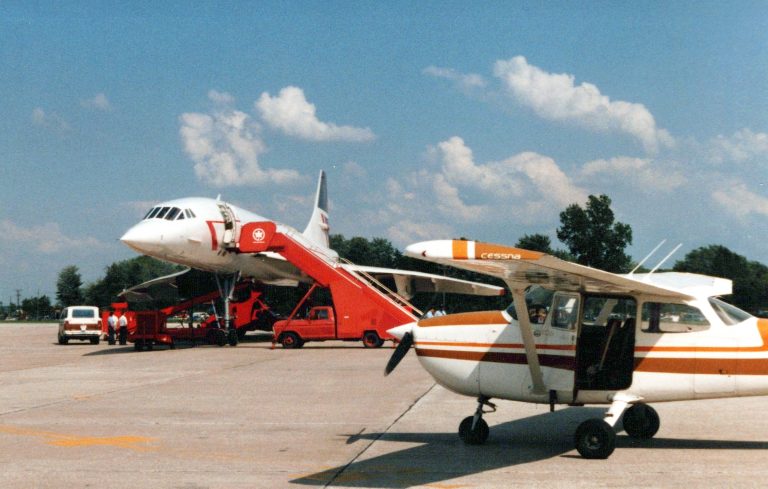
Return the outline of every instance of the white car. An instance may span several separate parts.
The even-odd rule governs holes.
[[[93,344],[99,344],[102,331],[102,323],[99,313],[98,307],[92,306],[68,306],[62,312],[60,318],[58,332],[58,344],[67,344],[70,339],[85,341],[89,341]]]

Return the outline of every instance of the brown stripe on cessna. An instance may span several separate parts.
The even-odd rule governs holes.
[[[482,311],[480,312],[472,312],[460,313],[422,319],[418,323],[418,327],[453,326],[468,326],[494,324],[508,324],[508,320],[504,316],[501,311]]]

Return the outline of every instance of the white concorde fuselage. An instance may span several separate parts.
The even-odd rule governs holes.
[[[275,253],[265,252],[257,255],[232,253],[224,249],[224,241],[236,242],[238,229],[243,223],[270,221],[266,218],[233,205],[213,199],[195,197],[168,201],[155,205],[141,221],[132,227],[120,238],[123,243],[140,253],[166,261],[202,270],[223,273],[233,273],[240,271],[244,276],[255,277],[266,283],[282,285],[291,285],[297,282],[311,282],[310,278],[296,267]],[[300,235],[294,228],[276,222],[278,232]],[[226,236],[227,208],[231,214],[233,237]],[[331,257],[334,252],[328,248],[327,252]]]

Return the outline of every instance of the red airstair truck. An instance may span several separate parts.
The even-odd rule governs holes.
[[[391,327],[389,322],[376,319],[366,322],[338,321],[334,306],[319,306],[311,307],[303,317],[299,317],[299,313],[312,295],[319,287],[315,283],[293,310],[288,319],[276,321],[273,325],[273,344],[280,343],[286,348],[301,348],[306,341],[324,341],[329,340],[362,341],[364,346],[368,348],[377,348],[382,346],[384,341],[393,338],[385,331]],[[344,319],[349,319],[349,315]]]
[[[416,320],[412,307],[400,297],[372,279],[350,269],[336,259],[326,256],[301,234],[278,232],[275,223],[267,221],[247,223],[242,226],[241,240],[233,251],[247,253],[271,251],[279,254],[314,280],[314,284],[296,307],[287,321],[277,321],[273,327],[275,334],[273,341],[279,341],[286,347],[301,346],[304,341],[335,339],[356,341],[363,340],[366,346],[378,347],[386,340],[394,339],[385,332],[394,327]],[[317,310],[315,319],[307,318],[305,323],[298,323],[295,315],[318,286],[330,290],[334,307]],[[320,323],[315,321],[322,321],[322,332],[311,332],[314,326],[320,327]],[[328,317],[321,319],[322,311],[326,311]]]

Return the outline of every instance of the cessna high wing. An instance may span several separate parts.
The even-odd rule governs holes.
[[[285,224],[273,221],[218,199],[202,198],[184,198],[161,203],[152,207],[141,221],[128,230],[120,239],[123,243],[140,253],[166,261],[210,272],[254,278],[263,283],[275,285],[296,285],[300,283],[312,283],[313,279],[303,270],[277,253],[268,251],[250,253],[237,251],[243,229],[249,223],[274,224],[272,231],[288,235],[302,246],[327,262],[353,272],[358,272],[378,277],[391,276],[399,295],[407,299],[416,292],[448,292],[481,295],[499,295],[504,293],[503,288],[411,271],[360,266],[341,262],[336,252],[329,247],[328,204],[327,186],[325,173],[320,171],[313,213],[304,231],[300,232]],[[247,238],[257,240],[264,237],[263,225],[249,231]]]
[[[604,417],[589,419],[578,426],[574,436],[575,447],[584,458],[607,458],[615,449],[615,426],[621,418],[627,435],[637,438],[653,438],[660,426],[658,413],[647,403],[725,397],[768,395],[768,320],[758,319],[716,297],[732,293],[731,280],[693,274],[665,273],[619,275],[567,262],[546,254],[474,241],[442,240],[417,243],[407,247],[406,255],[502,278],[510,288],[514,302],[507,310],[458,314],[426,319],[392,329],[389,333],[401,339],[385,371],[388,375],[414,344],[421,365],[446,389],[478,399],[477,412],[460,422],[459,437],[467,444],[484,444],[490,432],[482,414],[494,411],[493,398],[556,405],[608,404]]]

